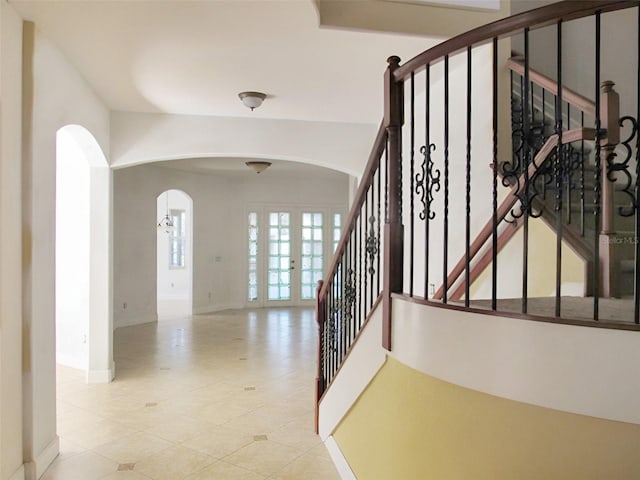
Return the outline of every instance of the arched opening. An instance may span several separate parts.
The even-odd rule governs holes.
[[[69,125],[58,130],[56,138],[56,362],[60,364],[83,370],[86,374],[87,383],[103,383],[111,381],[114,375],[112,347],[111,292],[111,247],[110,234],[111,174],[103,153],[92,134],[79,125]]]
[[[183,191],[171,189],[164,192],[157,197],[157,306],[158,320],[179,316],[191,315],[193,304],[192,300],[193,264],[192,260],[193,230],[193,202],[191,197]]]

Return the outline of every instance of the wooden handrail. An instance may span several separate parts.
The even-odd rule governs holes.
[[[523,172],[518,181],[512,183],[509,193],[502,202],[497,210],[497,222],[500,224],[517,203],[518,186],[522,184],[525,178],[534,179],[539,167],[546,161],[548,157],[558,146],[558,135],[553,135],[547,139],[543,146],[536,155],[533,162],[528,167],[527,178]],[[493,219],[490,219],[483,227],[470,246],[470,258],[472,259],[476,256],[492,235],[493,229]],[[585,140],[595,140],[595,129],[583,127],[564,132],[562,138],[563,144],[571,143],[576,141]],[[464,255],[458,262],[447,277],[447,285],[452,286],[458,279],[465,269],[466,262],[466,258]],[[443,295],[443,287],[441,286],[434,295],[434,299],[441,299]],[[470,276],[470,283],[477,279]]]
[[[497,245],[497,253],[499,253],[524,224],[524,217],[522,216],[515,219],[513,225],[509,225],[508,227],[498,234]],[[485,251],[478,261],[471,268],[469,277],[471,285],[493,261],[493,251],[490,249]],[[466,288],[465,282],[461,282],[449,296],[450,300],[458,300],[465,294]]]
[[[366,166],[357,192],[350,211],[345,223],[345,228],[338,244],[323,285],[318,294],[320,299],[324,298],[330,285],[332,285],[331,279],[336,271],[352,232],[358,215],[365,201],[367,193],[377,169],[381,157],[386,147],[387,134],[385,125],[381,124],[379,128]]]
[[[406,80],[414,72],[420,71],[427,65],[439,61],[445,57],[472,46],[484,44],[496,38],[502,38],[519,32],[526,28],[533,30],[556,23],[560,20],[565,21],[586,17],[594,14],[599,11],[606,12],[629,8],[640,5],[640,1],[636,0],[613,1],[609,0],[595,0],[591,1],[577,0],[568,0],[535,9],[512,16],[481,26],[441,43],[409,60],[394,71],[394,78],[398,81]]]
[[[595,118],[596,114],[596,107],[593,101],[565,87],[562,87],[562,100],[572,105],[589,116]],[[556,95],[558,94],[558,86],[556,81],[532,69],[529,69],[529,77],[531,82]],[[505,63],[506,68],[524,77],[525,69],[524,61],[521,58],[513,57]]]

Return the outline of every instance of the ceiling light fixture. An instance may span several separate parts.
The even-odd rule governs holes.
[[[250,91],[245,91],[247,92],[242,92],[238,94],[239,97],[244,105],[252,110],[252,111],[260,106],[266,97],[266,94],[260,92]]]
[[[271,167],[271,162],[263,161],[248,161],[250,162],[245,162],[246,165],[253,170],[258,174],[262,172],[268,168],[270,165]]]

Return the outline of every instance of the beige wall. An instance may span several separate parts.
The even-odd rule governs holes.
[[[25,118],[23,129],[23,190],[22,194],[24,266],[23,284],[24,372],[23,394],[24,420],[24,459],[29,469],[28,476],[40,475],[57,454],[55,399],[55,231],[55,185],[56,133],[61,127],[71,124],[82,125],[93,135],[104,152],[108,155],[109,112],[91,88],[53,44],[28,21],[25,25],[24,59],[25,69],[23,78]]]
[[[357,478],[388,480],[403,478],[472,479],[482,480],[597,479],[609,478],[624,479],[637,478],[640,474],[640,458],[635,452],[640,426],[567,413],[517,402],[462,388],[416,371],[390,357],[360,398],[335,431],[334,437]]]
[[[21,213],[21,64],[22,21],[7,2],[0,2],[0,212],[0,297],[0,426],[0,480],[6,480],[22,471],[22,337],[22,309],[20,300],[22,296]]]

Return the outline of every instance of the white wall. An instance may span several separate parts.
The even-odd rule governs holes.
[[[473,49],[472,56],[472,68],[471,197],[470,229],[472,241],[487,221],[491,219],[493,175],[490,165],[493,161],[492,122],[492,46],[488,45]],[[465,251],[466,185],[466,148],[467,56],[465,52],[451,57],[449,63],[449,135],[448,158],[449,163],[448,186],[448,272],[452,270]],[[431,154],[431,159],[440,176],[440,191],[434,189],[431,211],[435,213],[434,219],[429,222],[429,282],[437,289],[443,284],[444,240],[445,159],[444,118],[444,63],[440,62],[431,67],[430,110],[430,141],[435,147]],[[410,185],[411,171],[409,165],[411,155],[410,120],[410,81],[405,81],[405,124],[403,128],[403,208],[405,232],[405,292],[409,291],[411,220],[410,198],[412,194],[416,213],[424,209],[420,199]],[[415,105],[415,166],[414,177],[420,174],[424,158],[419,149],[425,145],[425,73],[415,75],[416,92]],[[421,296],[424,292],[425,250],[425,223],[415,213],[414,292]],[[505,152],[511,156],[510,138],[511,134],[508,119],[508,102],[500,102],[499,119],[502,133],[499,148],[503,160]],[[509,86],[502,71],[500,78],[500,98],[508,98]],[[505,57],[509,43],[501,45],[500,58]]]
[[[0,226],[0,312],[0,426],[0,480],[19,478],[23,471],[22,398],[22,278],[21,207],[21,137],[22,115],[21,101],[22,21],[7,2],[0,2]]]
[[[79,145],[64,127],[58,134],[57,148],[56,183],[56,357],[57,363],[86,371],[88,367],[88,345],[90,306],[90,233],[89,229],[90,213],[90,200],[89,165]]]
[[[57,451],[55,404],[55,229],[55,186],[56,132],[63,126],[73,124],[84,126],[95,137],[103,152],[108,154],[109,112],[91,88],[50,41],[27,22],[25,26],[24,63],[25,67],[23,81],[25,109],[23,167],[23,222],[24,272],[23,289],[25,366],[24,371],[24,457],[30,469],[39,475],[53,459]],[[108,372],[111,365],[110,343],[99,352],[104,356],[97,369]]]
[[[165,231],[158,228],[156,245],[157,257],[157,294],[158,316],[169,315],[187,315],[192,313],[192,289],[193,267],[192,255],[193,249],[192,243],[193,235],[193,203],[190,197],[182,191],[176,190],[169,190],[158,196],[156,218],[158,222],[170,211],[174,209],[185,211],[185,226],[186,230],[185,245],[185,268],[169,268],[169,234]]]
[[[620,95],[621,107],[621,116],[628,115],[637,116],[636,108],[637,70],[637,8],[602,14],[601,55],[601,81],[611,80],[616,83],[616,89]],[[595,17],[588,18],[563,23],[563,83],[569,88],[593,100],[596,96],[595,91]],[[552,78],[556,78],[557,63],[556,56],[556,26],[532,31],[530,35],[530,63],[532,68]],[[523,0],[513,2],[514,13],[555,2],[551,0]],[[524,54],[524,41],[522,35],[514,39],[514,50]]]
[[[114,306],[116,327],[157,320],[156,303],[157,299],[156,282],[157,262],[156,251],[157,195],[168,189],[180,189],[193,199],[193,312],[197,313],[244,306],[246,295],[246,214],[248,205],[290,204],[295,205],[321,203],[340,206],[346,210],[348,198],[348,177],[344,176],[338,181],[319,178],[290,178],[269,170],[263,174],[237,178],[198,174],[148,165],[122,169],[114,171]]]

